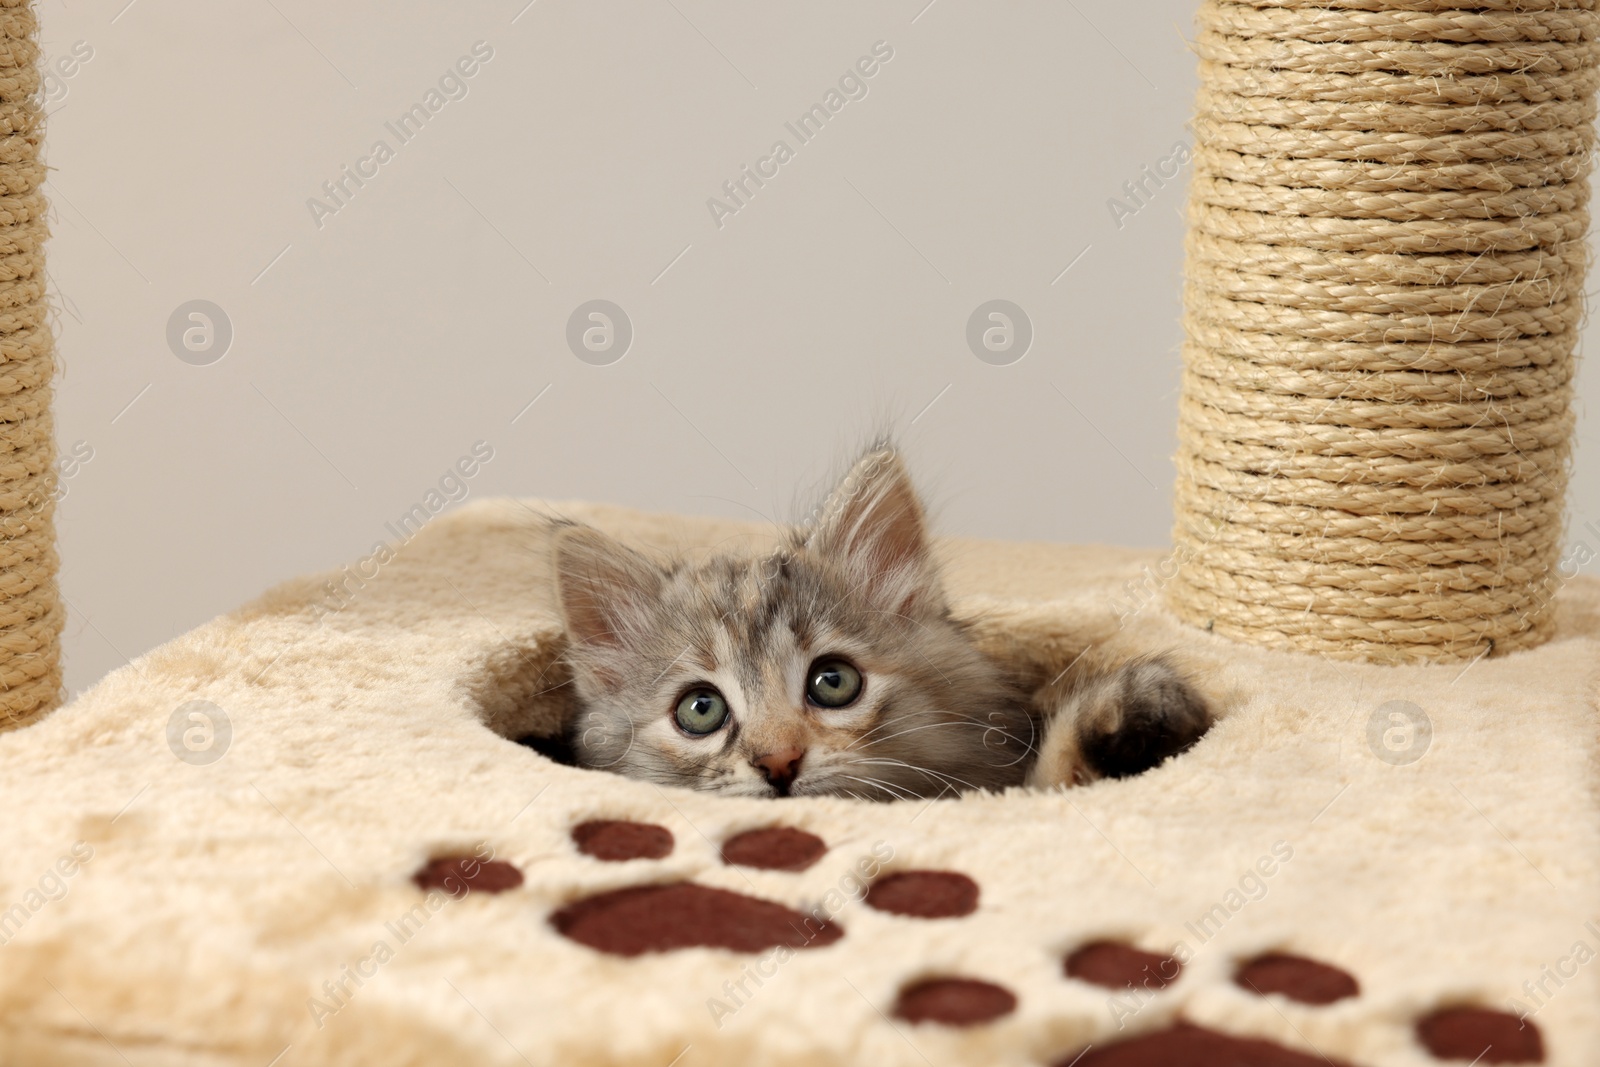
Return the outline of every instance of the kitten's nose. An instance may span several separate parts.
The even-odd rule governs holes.
[[[787,795],[789,788],[799,773],[799,767],[805,753],[801,748],[790,748],[753,758],[752,763],[777,790],[780,795]]]

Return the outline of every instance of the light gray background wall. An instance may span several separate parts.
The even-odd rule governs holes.
[[[93,51],[50,85],[51,271],[60,307],[59,438],[93,450],[60,507],[68,686],[76,692],[132,657],[291,576],[360,557],[480,439],[495,449],[469,494],[602,499],[679,512],[786,517],[857,439],[881,424],[897,426],[951,533],[1158,546],[1167,540],[1178,357],[1182,179],[1117,226],[1107,201],[1185,139],[1195,68],[1186,46],[1194,0],[934,0],[817,0],[779,5],[710,0],[423,2],[419,0],[40,0],[49,61]],[[994,297],[1016,302],[1036,331],[1027,356],[1007,367],[981,363],[964,339],[969,314]],[[579,361],[564,340],[570,313],[594,297],[621,305],[636,333],[626,357],[605,367]],[[218,304],[235,334],[226,356],[206,366],[181,362],[166,341],[169,316],[194,298]],[[785,129],[881,39],[894,55],[807,145]],[[481,40],[494,54],[407,144],[386,129]],[[706,201],[783,138],[795,156],[719,229]],[[306,202],[383,138],[396,154],[334,214],[315,219]],[[1575,513],[1600,518],[1597,430],[1585,422],[1589,472],[1577,483]],[[1600,378],[1591,368],[1583,388],[1592,408]]]

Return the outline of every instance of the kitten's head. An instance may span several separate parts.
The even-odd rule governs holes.
[[[556,537],[555,561],[575,680],[583,708],[572,737],[581,764],[652,781],[744,796],[839,794],[881,800],[1020,784],[1032,749],[1033,723],[1018,692],[1001,671],[978,652],[961,626],[951,620],[928,543],[923,508],[896,454],[880,447],[860,459],[808,526],[797,528],[775,554],[662,565],[588,527],[570,526]]]

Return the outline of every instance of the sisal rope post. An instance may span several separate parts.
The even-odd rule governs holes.
[[[1183,619],[1239,641],[1388,663],[1450,662],[1535,646],[1550,636],[1574,421],[1571,394],[1583,297],[1600,17],[1589,0],[1204,0],[1198,17],[1200,70],[1187,250],[1184,369],[1180,415],[1172,607]]]
[[[47,173],[41,157],[42,126],[35,15],[30,0],[0,0],[0,730],[23,725],[44,715],[59,703],[61,688],[59,645],[63,614],[56,578],[58,568],[53,521],[56,486],[55,449],[50,405],[54,355],[43,252],[47,232],[46,201],[39,189]]]

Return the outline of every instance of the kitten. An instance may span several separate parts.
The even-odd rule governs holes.
[[[932,555],[922,504],[893,448],[879,444],[864,454],[809,524],[791,530],[777,551],[767,556],[720,556],[698,565],[679,560],[659,563],[589,527],[571,524],[558,531],[554,550],[558,589],[580,709],[570,739],[578,764],[664,784],[753,797],[836,795],[877,800],[933,796],[1025,784],[1065,784],[1140,772],[1194,743],[1212,722],[1204,701],[1175,669],[1159,658],[1107,663],[1088,658],[1036,694],[979,651],[965,624],[952,618]]]

